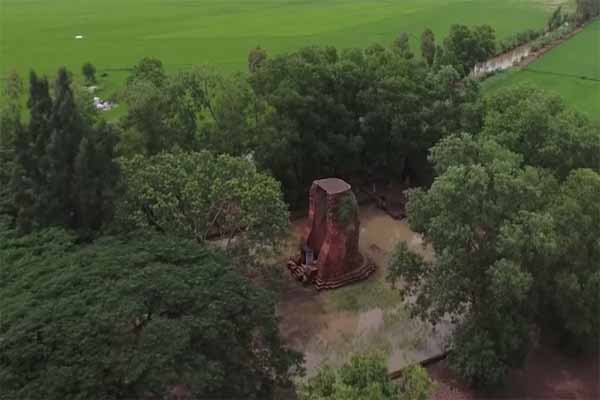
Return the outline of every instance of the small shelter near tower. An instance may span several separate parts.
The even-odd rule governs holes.
[[[341,179],[333,178],[328,178],[314,181],[310,189],[308,222],[299,255],[288,262],[288,267],[294,276],[300,281],[313,283],[318,290],[336,288],[355,281],[367,278],[375,269],[375,263],[361,255],[358,247],[359,243],[360,225],[357,202],[350,185]]]

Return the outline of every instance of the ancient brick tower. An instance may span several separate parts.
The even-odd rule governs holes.
[[[334,178],[313,181],[310,191],[308,222],[300,255],[288,263],[288,268],[298,280],[314,283],[317,289],[332,289],[367,277],[375,270],[375,264],[361,255],[358,248],[359,241],[360,225],[357,202],[349,184],[340,179]]]

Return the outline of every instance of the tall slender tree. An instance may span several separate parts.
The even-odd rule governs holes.
[[[436,51],[435,38],[433,31],[428,28],[421,34],[421,53],[423,58],[429,66],[432,66],[434,61]]]
[[[72,90],[70,86],[70,79],[65,68],[60,68],[55,85],[55,96],[50,123],[52,131],[47,153],[48,157],[48,163],[47,176],[48,190],[43,193],[47,196],[44,200],[46,214],[44,219],[49,223],[56,223],[62,225],[72,226],[76,222],[74,199],[72,195],[72,188],[74,172],[74,163],[85,128],[82,119],[77,111]]]

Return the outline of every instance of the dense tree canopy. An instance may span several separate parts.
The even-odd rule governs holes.
[[[575,17],[577,22],[581,24],[586,22],[591,19],[600,15],[600,0],[576,0],[576,12]]]
[[[270,177],[258,171],[251,161],[225,155],[217,155],[204,151],[198,153],[182,152],[164,153],[151,157],[137,156],[122,160],[123,175],[126,191],[119,205],[119,221],[124,227],[154,228],[169,235],[183,237],[203,242],[212,237],[227,239],[227,246],[247,246],[256,251],[275,248],[285,235],[288,224],[287,206],[283,201],[279,183]]]
[[[328,175],[337,175],[348,179],[356,175],[400,176],[407,175],[407,165],[423,160],[427,148],[449,132],[462,128],[472,104],[477,100],[478,89],[472,82],[460,82],[460,76],[449,66],[436,72],[429,70],[423,63],[403,57],[402,52],[374,46],[363,50],[353,49],[340,52],[333,48],[306,48],[296,53],[267,60],[250,78],[252,88],[262,107],[266,127],[258,132],[254,154],[259,164],[269,169],[283,184],[289,201],[293,203],[304,196],[305,187],[315,178]]]
[[[494,30],[489,25],[485,25],[470,27],[463,25],[453,25],[448,35],[445,39],[442,54],[440,55],[442,65],[451,65],[464,76],[468,75],[477,63],[485,61],[495,54],[496,47]]]
[[[298,363],[298,356],[286,350],[280,342],[274,312],[275,298],[271,292],[256,287],[234,270],[225,256],[187,240],[137,233],[125,238],[104,237],[89,245],[78,245],[69,233],[52,228],[19,238],[10,230],[0,231],[0,311],[2,318],[0,330],[0,383],[4,400],[39,399],[162,399],[175,390],[192,398],[224,398],[269,399],[276,385],[289,385],[288,375]]]
[[[116,132],[110,125],[103,123],[97,126],[90,126],[88,120],[78,109],[68,72],[63,68],[59,70],[53,93],[50,93],[48,81],[45,77],[39,78],[33,71],[30,76],[28,107],[30,116],[28,125],[19,131],[14,140],[14,163],[10,188],[13,201],[15,223],[22,231],[27,232],[37,226],[60,225],[75,229],[96,230],[111,219],[119,170],[113,159],[113,149],[118,140]],[[20,114],[15,121],[20,121]]]
[[[600,211],[591,199],[598,199],[600,129],[585,119],[567,110],[559,99],[527,86],[508,90],[486,100],[483,130],[476,136],[468,134],[449,136],[433,148],[432,156],[438,176],[429,191],[418,189],[409,196],[408,212],[411,228],[421,233],[433,245],[436,255],[434,262],[426,262],[400,245],[391,262],[391,280],[404,279],[404,294],[416,296],[412,311],[436,323],[449,314],[458,324],[452,343],[455,350],[450,357],[451,365],[470,383],[483,385],[500,383],[508,368],[519,365],[523,360],[529,345],[531,324],[561,332],[581,345],[592,342],[600,334],[597,310],[600,305],[598,286],[600,267],[597,256]]]
[[[429,66],[433,65],[433,60],[434,62],[436,48],[434,32],[428,28],[422,33],[421,40],[421,54],[423,58]]]

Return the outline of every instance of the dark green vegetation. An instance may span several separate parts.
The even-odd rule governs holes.
[[[60,69],[54,87],[54,97],[50,97],[49,84],[45,77],[40,78],[32,71],[29,82],[29,99],[27,104],[30,114],[30,120],[26,128],[21,125],[18,96],[6,100],[14,103],[7,111],[5,118],[3,140],[8,145],[2,149],[12,155],[14,168],[10,177],[5,169],[3,185],[11,186],[12,206],[3,203],[16,218],[16,225],[21,232],[28,232],[39,226],[60,225],[79,230],[98,230],[103,222],[111,218],[119,169],[114,159],[114,146],[118,139],[113,128],[103,122],[93,124],[93,116],[82,113],[78,109],[66,70]],[[16,92],[21,85],[16,77],[10,83],[10,91]]]
[[[2,110],[0,220],[0,287],[2,323],[0,330],[0,385],[5,399],[162,399],[175,393],[193,398],[223,396],[262,399],[271,397],[277,388],[288,386],[301,357],[285,349],[280,341],[275,316],[276,291],[264,259],[276,248],[277,240],[289,223],[278,182],[258,171],[251,162],[229,156],[179,151],[152,156],[131,152],[117,160],[115,150],[122,133],[121,127],[104,123],[71,88],[69,74],[62,68],[51,92],[47,79],[31,74],[29,85],[29,121],[23,122],[18,95],[24,87],[16,75],[7,82]],[[223,252],[206,242],[210,235],[220,238],[236,236]],[[247,268],[250,264],[264,267],[260,269]]]
[[[448,136],[432,148],[432,159],[438,176],[429,190],[417,189],[411,193],[408,208],[410,226],[433,245],[436,255],[435,262],[427,263],[401,245],[392,259],[390,278],[407,282],[404,294],[417,297],[412,306],[415,313],[434,323],[449,315],[459,324],[452,341],[451,366],[469,383],[477,385],[500,384],[509,368],[521,365],[531,345],[533,326],[561,335],[565,345],[593,350],[600,331],[600,205],[600,127],[567,108],[560,99],[530,87],[501,91],[484,102],[482,127],[478,131]]]
[[[2,313],[0,361],[0,382],[3,400],[36,399],[160,399],[177,392],[189,398],[220,398],[268,399],[275,385],[288,385],[289,368],[296,364],[298,357],[284,349],[279,339],[274,311],[275,299],[271,292],[257,287],[241,275],[223,254],[190,241],[137,232],[127,238],[104,237],[89,245],[78,245],[75,237],[60,229],[48,229],[18,238],[10,231],[0,231],[0,296],[2,300]]]
[[[412,165],[415,180],[425,179],[422,174],[428,148],[449,132],[463,129],[470,123],[478,95],[478,87],[470,81],[461,82],[463,74],[443,62],[450,59],[461,72],[464,66],[482,57],[489,45],[490,30],[482,27],[472,30],[466,27],[456,26],[451,37],[439,48],[442,55],[432,68],[413,58],[409,49],[389,48],[377,45],[368,48],[339,51],[334,48],[307,48],[289,55],[269,58],[261,51],[252,51],[250,58],[250,74],[224,77],[200,68],[167,76],[158,60],[144,59],[135,67],[126,89],[129,113],[122,123],[124,131],[123,151],[152,154],[177,147],[188,149],[205,149],[240,156],[251,156],[260,167],[269,171],[282,183],[286,199],[294,206],[305,200],[305,188],[317,177],[336,175],[346,178],[379,175],[400,177],[407,174]],[[475,35],[478,30],[485,31],[485,35]]]
[[[561,332],[565,343],[583,346],[598,333],[599,253],[599,127],[555,98],[532,88],[519,88],[482,100],[478,84],[466,76],[473,65],[496,53],[495,32],[488,26],[453,26],[443,39],[425,30],[418,52],[404,33],[391,44],[341,50],[331,47],[309,47],[274,57],[258,46],[248,54],[248,72],[224,76],[200,66],[170,73],[157,58],[144,58],[131,69],[123,90],[125,115],[115,124],[106,123],[92,107],[90,93],[73,84],[69,72],[60,68],[55,84],[31,73],[26,113],[19,98],[25,87],[15,74],[6,81],[0,111],[0,208],[1,314],[0,383],[5,398],[84,399],[97,396],[112,399],[161,399],[173,391],[191,397],[235,397],[268,399],[295,374],[300,359],[280,344],[275,315],[278,282],[269,264],[288,222],[288,207],[301,208],[310,181],[330,175],[361,183],[374,178],[390,181],[406,180],[423,187],[412,194],[408,211],[411,225],[433,244],[437,258],[431,265],[401,248],[394,257],[392,278],[402,279],[417,300],[414,311],[432,322],[450,313],[460,326],[453,336],[453,366],[469,384],[495,384],[525,356],[534,326]],[[358,357],[346,369],[321,373],[321,378],[308,383],[309,398],[382,398],[422,391],[427,386],[421,372],[397,387],[388,381],[381,360]],[[83,66],[90,83],[96,78],[93,66]]]
[[[348,363],[337,369],[326,366],[321,369],[316,376],[308,380],[308,382],[299,389],[299,396],[301,400],[428,400],[433,386],[425,370],[419,366],[410,367],[405,370],[399,382],[392,382],[388,376],[384,357],[377,354],[366,354],[364,355],[353,355]]]

